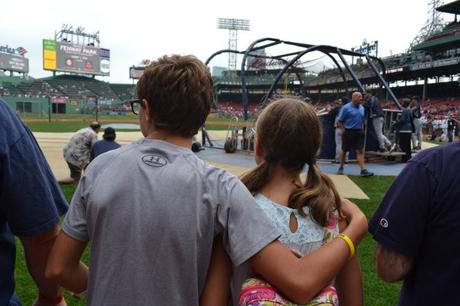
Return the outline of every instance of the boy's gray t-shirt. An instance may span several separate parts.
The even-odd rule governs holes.
[[[101,155],[90,164],[73,197],[70,209],[64,220],[63,227],[64,232],[75,239],[92,243],[91,247],[88,298],[89,305],[197,305],[206,279],[214,237],[222,233],[226,250],[234,265],[239,265],[247,260],[279,236],[252,196],[239,179],[225,171],[209,165],[197,157],[191,150],[159,140],[152,140],[143,138],[125,147]]]

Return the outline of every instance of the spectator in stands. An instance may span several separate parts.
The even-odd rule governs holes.
[[[343,167],[345,163],[345,154],[352,150],[356,151],[358,163],[361,170],[360,174],[363,178],[375,175],[365,168],[364,155],[364,151],[365,123],[365,113],[364,108],[362,105],[362,95],[359,91],[352,94],[352,101],[344,105],[340,111],[338,118],[337,125],[343,130],[342,143],[342,150],[340,156],[340,166],[338,170],[338,174],[343,174],[344,170]]]
[[[99,155],[106,152],[119,148],[120,148],[120,145],[116,142],[115,141],[116,137],[116,133],[115,131],[112,127],[108,127],[104,129],[103,140],[96,141],[92,147],[91,148],[91,161]]]
[[[80,293],[88,288],[88,305],[199,305],[211,258],[214,239],[220,234],[234,266],[249,260],[256,272],[283,289],[284,294],[304,301],[325,286],[348,260],[353,244],[358,243],[367,228],[365,217],[354,204],[342,203],[341,209],[352,218],[344,232],[352,241],[334,239],[323,248],[306,257],[298,258],[275,240],[280,236],[240,180],[224,170],[212,167],[195,155],[190,149],[193,136],[204,123],[211,107],[213,96],[213,82],[208,68],[194,56],[171,55],[160,58],[147,67],[137,84],[137,100],[131,101],[133,110],[138,115],[142,132],[145,137],[122,148],[102,155],[90,164],[74,195],[69,211],[64,220],[62,230],[49,258],[47,275],[71,291]],[[79,260],[89,241],[91,241],[90,272]]]
[[[459,298],[460,284],[457,276],[460,269],[460,221],[460,208],[459,204],[460,194],[460,177],[457,172],[460,167],[460,142],[453,143],[424,150],[411,159],[386,193],[380,205],[369,223],[369,231],[378,243],[375,257],[377,273],[385,282],[392,282],[403,281],[398,305],[405,306],[409,305],[428,306],[446,304],[456,304]]]
[[[380,103],[380,100],[376,97],[372,91],[367,91],[364,95],[365,100],[369,111],[369,118],[371,119],[374,131],[378,141],[379,146],[378,151],[380,152],[384,152],[391,147],[391,143],[388,139],[383,133],[384,117],[384,113]]]
[[[420,104],[416,98],[414,97],[411,102],[409,107],[412,113],[413,123],[415,129],[412,135],[412,143],[413,149],[418,150],[422,149],[421,148],[422,143],[423,139],[422,123],[421,122],[422,112]]]
[[[68,206],[60,188],[57,184],[48,164],[33,135],[4,101],[0,99],[0,262],[0,305],[10,306],[20,306],[21,304],[15,293],[14,274],[16,255],[15,236],[19,237],[23,246],[28,270],[38,289],[38,296],[33,305],[40,306],[54,305],[65,306],[62,289],[45,278],[45,269],[49,253],[58,234],[60,217],[67,211]]]
[[[64,158],[67,163],[70,170],[70,177],[59,181],[60,183],[65,184],[75,184],[79,182],[81,176],[82,170],[86,168],[89,163],[91,159],[91,149],[93,145],[97,140],[97,135],[100,130],[100,124],[97,122],[92,122],[90,127],[81,129],[74,134],[68,143],[64,148]]]

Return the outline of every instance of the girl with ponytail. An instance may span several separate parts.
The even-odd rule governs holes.
[[[310,105],[294,98],[283,98],[270,103],[259,116],[256,123],[255,158],[257,167],[242,176],[241,180],[255,197],[257,203],[281,233],[280,241],[300,257],[304,256],[320,248],[339,234],[339,222],[341,199],[331,179],[320,171],[315,161],[315,157],[319,151],[321,143],[321,128],[319,119]],[[247,306],[280,305],[298,305],[284,298],[279,291],[259,276],[253,275],[248,265],[243,265],[233,268],[231,284],[233,305]],[[363,306],[362,289],[362,279],[358,260],[353,248],[350,261],[344,263],[341,271],[332,283],[316,295],[307,305],[318,305],[337,306],[339,301],[341,305]],[[300,176],[306,166],[308,168],[306,178]]]

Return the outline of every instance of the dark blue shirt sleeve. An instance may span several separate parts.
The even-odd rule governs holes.
[[[4,152],[1,161],[1,180],[0,207],[13,233],[19,236],[33,236],[41,233],[53,227],[59,222],[60,218],[67,210],[68,206],[63,194],[53,175],[49,166],[32,133],[21,123],[13,122],[15,126],[10,127],[20,131],[21,136],[8,146]]]
[[[433,199],[434,190],[436,190],[437,182],[430,171],[422,163],[414,161],[410,161],[397,178],[385,195],[380,205],[369,223],[369,230],[375,240],[385,247],[408,257],[414,257],[417,255],[424,237],[424,233]]]
[[[98,143],[96,143],[91,147],[90,156],[90,161],[92,161],[95,157],[95,145]]]

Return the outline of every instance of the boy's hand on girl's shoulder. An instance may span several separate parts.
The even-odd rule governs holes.
[[[351,219],[365,217],[364,213],[361,210],[358,206],[349,200],[344,198],[341,199],[340,216],[341,218],[345,218],[348,224],[353,220]]]
[[[347,199],[342,199],[341,204],[340,213],[342,218],[345,218],[346,222],[349,228],[352,224],[356,232],[361,238],[367,233],[368,229],[368,223],[367,218],[365,215],[357,205]]]
[[[342,221],[344,220],[346,222],[347,226],[354,212],[354,206],[353,208],[354,203],[345,198],[341,198],[341,204],[339,212],[339,220]]]

